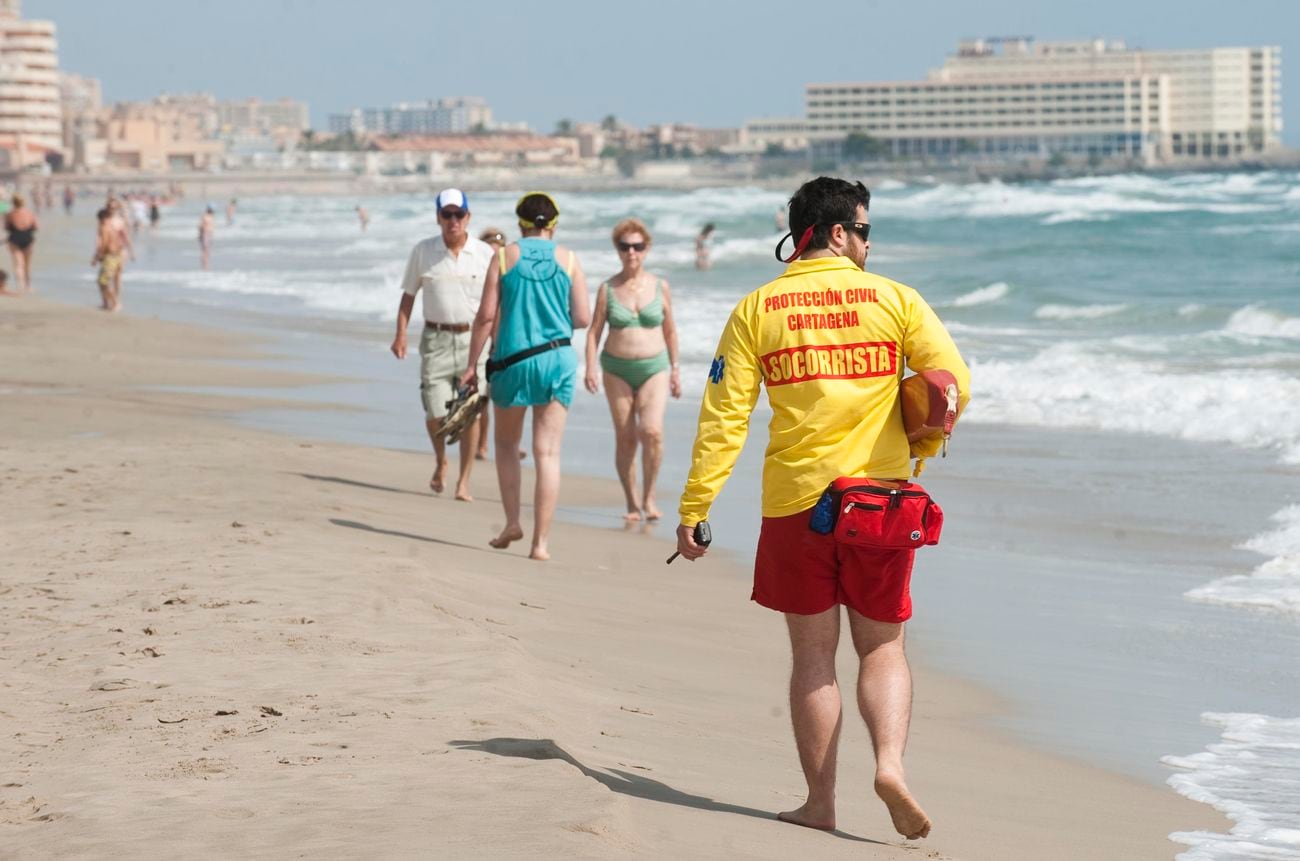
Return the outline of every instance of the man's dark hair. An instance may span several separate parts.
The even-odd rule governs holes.
[[[841,179],[822,176],[807,182],[800,187],[789,201],[789,224],[793,238],[797,244],[809,226],[815,225],[811,240],[805,250],[828,248],[832,226],[835,222],[850,222],[856,220],[858,205],[869,210],[870,192],[861,182],[851,183]]]

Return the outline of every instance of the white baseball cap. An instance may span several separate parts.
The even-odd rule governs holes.
[[[443,190],[436,196],[435,203],[435,207],[439,211],[449,206],[455,206],[468,212],[470,208],[468,202],[466,195],[460,190],[456,188],[448,188]]]

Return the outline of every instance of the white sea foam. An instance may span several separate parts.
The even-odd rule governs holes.
[[[1273,520],[1280,525],[1245,542],[1241,547],[1271,558],[1248,574],[1228,576],[1196,588],[1185,594],[1187,598],[1203,602],[1300,613],[1300,505],[1293,505],[1273,515]]]
[[[947,304],[954,307],[966,307],[996,302],[1006,297],[1011,289],[1006,282],[996,282],[957,297]]]
[[[264,270],[203,271],[187,270],[139,270],[131,272],[128,277],[131,282],[162,285],[211,293],[269,297],[290,302],[282,310],[291,310],[295,305],[335,313],[376,317],[394,314],[399,291],[399,281],[404,261],[399,261],[384,267],[360,270],[292,270],[287,272]]]
[[[1222,740],[1191,756],[1167,756],[1162,761],[1179,771],[1167,780],[1180,794],[1199,802],[1211,804],[1235,822],[1228,834],[1202,831],[1173,833],[1170,839],[1190,847],[1176,857],[1181,861],[1228,861],[1232,859],[1254,859],[1274,861],[1300,858],[1300,718],[1279,718],[1256,714],[1226,713],[1205,713],[1203,721],[1223,728]]]
[[[1163,365],[1158,359],[1125,360],[1108,341],[1066,341],[1046,348],[1026,361],[971,361],[977,388],[969,417],[971,421],[1002,422],[1033,426],[1123,431],[1276,450],[1286,462],[1300,463],[1300,424],[1296,423],[1294,404],[1300,401],[1300,378],[1266,368],[1247,374],[1231,370],[1180,373]]]
[[[1053,304],[1044,305],[1035,310],[1034,316],[1039,319],[1056,320],[1087,319],[1094,319],[1113,315],[1125,311],[1130,306],[1122,304],[1099,304],[1076,306]]]
[[[1261,338],[1277,338],[1300,339],[1300,318],[1288,317],[1256,305],[1251,305],[1242,308],[1233,313],[1225,325],[1225,331],[1232,334]]]
[[[1123,175],[1025,184],[1008,184],[997,181],[964,185],[941,184],[909,193],[908,188],[882,197],[879,208],[882,215],[906,218],[1011,217],[1038,217],[1045,226],[1083,221],[1104,221],[1120,215],[1201,211],[1219,214],[1240,214],[1279,211],[1292,199],[1291,192],[1282,193],[1284,186],[1248,178],[1204,178],[1188,182],[1176,182],[1163,178],[1139,175]]]

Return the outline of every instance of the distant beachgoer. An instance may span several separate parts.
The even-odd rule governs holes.
[[[63,205],[65,210],[65,214],[70,215],[73,213],[74,207],[76,200],[76,195],[70,184],[65,184],[63,192]]]
[[[7,242],[13,258],[16,279],[21,292],[31,292],[31,264],[35,238],[39,225],[36,215],[27,207],[24,196],[16,192],[12,197],[12,209],[5,215],[4,225],[8,233]]]
[[[215,230],[215,212],[213,207],[209,205],[201,217],[198,232],[198,239],[201,255],[201,268],[208,271],[210,265],[210,258]]]
[[[403,293],[398,310],[396,335],[390,349],[399,360],[407,354],[407,329],[417,293],[423,292],[423,328],[419,349],[421,360],[421,396],[426,418],[426,426],[435,454],[435,468],[428,486],[436,493],[443,492],[448,464],[444,440],[439,431],[448,415],[447,403],[457,394],[458,384],[471,351],[471,323],[478,308],[492,254],[491,246],[469,235],[470,209],[466,195],[460,189],[448,188],[436,195],[435,206],[440,234],[421,241],[412,250],[402,283]],[[475,421],[460,434],[459,471],[455,499],[471,502],[470,479],[480,428]]]
[[[123,214],[123,203],[110,193],[106,206],[109,212],[108,225],[117,233],[127,252],[129,259],[135,260],[134,248],[127,222]]]
[[[696,256],[695,261],[696,268],[700,270],[707,270],[711,267],[709,242],[715,227],[714,223],[706,223],[696,238],[695,245]]]
[[[644,264],[653,238],[644,223],[631,217],[614,226],[612,240],[623,266],[619,274],[599,286],[587,340],[585,386],[592,394],[598,392],[601,373],[615,431],[617,473],[625,495],[627,521],[657,521],[661,515],[655,499],[655,484],[663,455],[663,424],[668,394],[678,399],[681,395],[677,337],[668,282],[645,271]],[[642,452],[642,494],[636,492],[636,457],[638,444]],[[611,330],[597,361],[597,351],[606,321]]]
[[[486,460],[488,455],[488,447],[490,436],[490,421],[491,409],[485,409],[480,413],[479,444],[475,456],[477,460]],[[479,239],[489,245],[494,252],[506,246],[506,238],[504,233],[500,228],[490,227],[480,233]],[[520,448],[519,455],[521,459],[526,458],[526,452]],[[485,391],[490,392],[490,384],[485,384]],[[493,333],[495,339],[495,327]]]
[[[517,454],[528,409],[532,406],[533,450],[535,462],[534,527],[530,559],[549,559],[548,538],[560,487],[560,450],[569,407],[574,393],[577,357],[570,345],[574,329],[588,326],[590,315],[585,277],[576,254],[552,241],[560,210],[551,196],[538,192],[523,195],[514,209],[524,236],[494,254],[485,280],[482,298],[474,323],[467,369],[461,383],[475,385],[479,375],[477,364],[499,320],[492,348],[491,399],[496,410],[495,459],[506,525],[499,535],[488,543],[499,550],[524,537],[520,519],[521,470]]]
[[[355,207],[356,216],[357,215],[361,231],[366,232],[370,219],[368,212],[363,206],[359,205]]]
[[[787,231],[787,215],[784,208],[779,208],[775,214],[775,224],[776,232],[779,234],[783,233]]]
[[[149,199],[148,216],[151,232],[156,232],[161,216],[159,201],[157,195],[150,195]]]
[[[47,180],[43,187],[43,202],[46,209],[53,209],[54,204],[53,187],[53,180]]]
[[[912,371],[945,369],[956,377],[962,406],[969,398],[970,374],[949,333],[917,290],[864,271],[869,249],[869,192],[862,184],[821,176],[801,186],[790,201],[789,218],[796,244],[784,274],[741,298],[723,329],[701,405],[691,469],[680,501],[676,548],[688,561],[700,558],[708,549],[694,540],[694,531],[708,516],[744,445],[760,389],[765,386],[772,413],[762,479],[762,520],[755,559],[753,601],[784,614],[792,651],[789,702],[797,749],[809,792],[803,805],[778,815],[782,821],[827,831],[836,828],[836,758],[842,718],[835,668],[843,615],[847,617],[858,662],[857,701],[874,746],[874,791],[886,805],[896,830],[909,840],[928,836],[932,822],[907,789],[903,764],[912,704],[911,677],[904,648],[904,625],[913,612],[909,587],[915,549],[871,546],[869,536],[850,531],[842,542],[833,524],[811,520],[824,491],[839,477],[873,478],[885,484],[908,481],[911,451],[899,410],[899,383],[904,359]],[[806,296],[830,304],[811,309],[795,306]],[[862,352],[876,359],[855,363]]]
[[[227,226],[233,225],[237,206],[237,199],[231,198],[226,207]]]
[[[129,201],[132,232],[137,234],[141,226],[150,220],[150,213],[148,204],[144,196],[138,193],[131,196]]]
[[[99,267],[97,279],[102,301],[101,308],[106,311],[117,312],[121,307],[121,284],[123,265],[123,252],[126,247],[126,233],[113,223],[112,210],[107,206],[97,213],[98,224],[95,251],[90,264]]]

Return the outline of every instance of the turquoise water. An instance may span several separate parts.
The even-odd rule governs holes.
[[[965,422],[1000,427],[1073,429],[1087,432],[1211,443],[1228,458],[1238,451],[1259,451],[1285,472],[1300,464],[1300,172],[1171,175],[1128,175],[1041,183],[957,185],[881,181],[873,185],[871,270],[917,287],[938,310],[974,368],[974,400]],[[411,367],[399,366],[384,353],[407,253],[416,240],[437,231],[428,197],[346,198],[269,198],[244,200],[234,226],[218,225],[213,272],[198,272],[194,236],[201,200],[167,210],[158,235],[142,238],[142,259],[127,275],[127,300],[194,319],[219,318],[281,335],[300,367],[350,374],[367,381],[306,391],[303,396],[365,405],[378,413],[340,414],[332,421],[338,436],[373,444],[423,448]],[[593,286],[618,269],[607,231],[623,216],[637,215],[655,235],[649,266],[673,283],[688,396],[669,413],[676,432],[663,484],[666,503],[679,485],[690,424],[722,322],[740,296],[777,274],[775,215],[787,195],[758,188],[561,195],[560,241],[579,251]],[[1182,835],[1189,858],[1300,858],[1300,784],[1294,776],[1294,751],[1300,748],[1300,692],[1268,692],[1273,715],[1243,715],[1231,701],[1208,717],[1225,738],[1198,754],[1167,746],[1178,790],[1232,812],[1239,825],[1232,835]],[[1300,626],[1300,506],[1285,498],[1243,547],[1260,560],[1253,570],[1208,570],[1173,599],[1149,598],[1172,626],[1188,624],[1197,605],[1213,605],[1217,639],[1238,640],[1261,628],[1285,632]],[[604,474],[609,453],[603,403],[581,397],[573,413],[566,465]],[[474,230],[496,225],[514,236],[513,195],[470,192]],[[305,342],[321,326],[371,338],[326,358]],[[709,271],[694,269],[694,236],[704,221],[717,223]],[[70,274],[66,291],[93,294],[89,271]],[[754,512],[751,500],[734,500],[733,535]],[[362,201],[373,216],[368,233],[360,233],[352,208]],[[1289,656],[1269,653],[1264,661],[1285,665]],[[1102,465],[1072,464],[1085,476]],[[1291,649],[1295,638],[1267,639]],[[1068,690],[1058,706],[1068,712]]]

